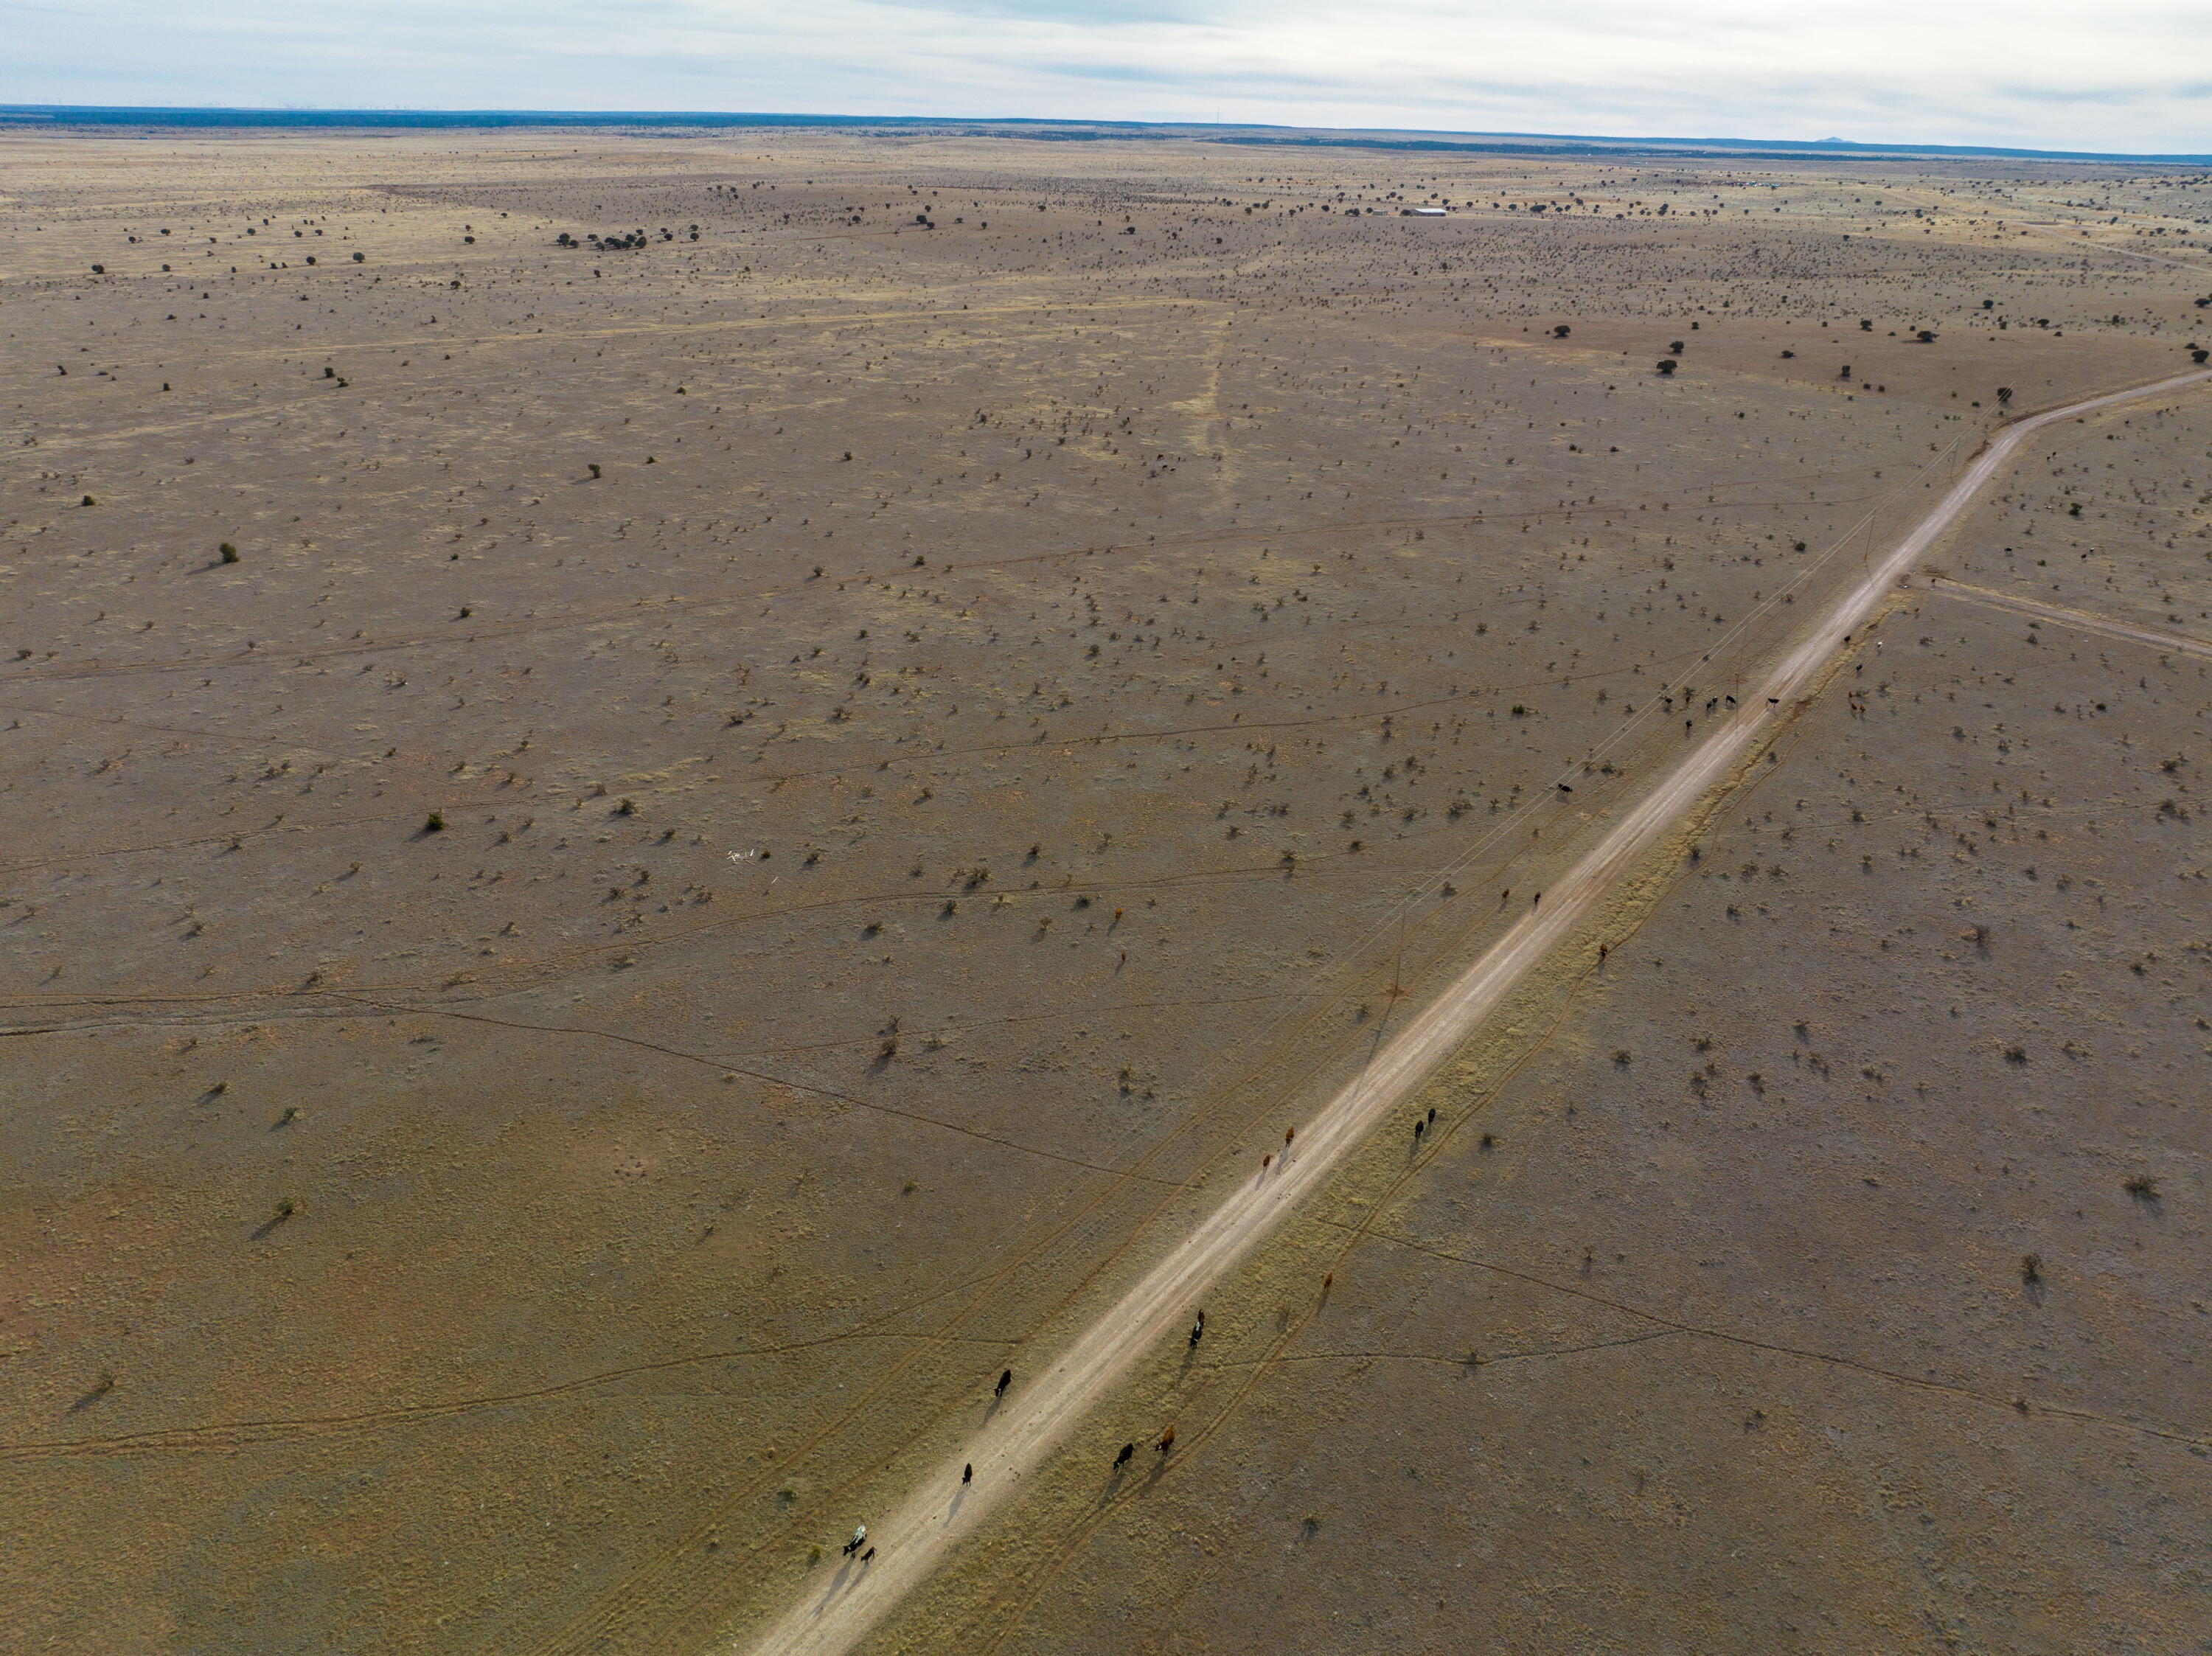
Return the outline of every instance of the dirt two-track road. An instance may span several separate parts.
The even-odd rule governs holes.
[[[954,1460],[939,1468],[899,1510],[868,1523],[872,1561],[848,1560],[824,1586],[811,1586],[772,1627],[741,1647],[765,1656],[826,1656],[849,1649],[1007,1498],[1146,1350],[1180,1331],[1206,1292],[1322,1182],[1393,1109],[1404,1104],[1547,955],[1576,934],[1624,875],[1753,752],[1796,701],[1811,693],[1851,637],[1875,617],[1900,581],[2034,432],[2124,402],[2179,392],[2212,380],[2212,373],[2190,373],[2058,407],[2017,422],[1995,438],[1938,502],[1790,648],[1760,687],[1536,901],[1522,921],[1378,1051],[1362,1073],[1299,1129],[1289,1152],[1235,1192],[1144,1279],[1018,1392]],[[1747,624],[1778,615],[1778,595]],[[963,1485],[962,1463],[973,1463],[974,1483]]]

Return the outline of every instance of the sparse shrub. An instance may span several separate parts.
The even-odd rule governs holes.
[[[1672,358],[1660,360],[1656,365],[1656,372],[1663,376],[1671,375],[1674,373],[1677,364]]]
[[[2139,1174],[2128,1178],[2124,1184],[2124,1189],[2132,1198],[2147,1203],[2160,1200],[2160,1193],[2155,1180],[2148,1175]]]
[[[2021,1257],[2021,1280],[2025,1285],[2033,1287],[2042,1281],[2042,1262],[2039,1253],[2030,1253]]]
[[[434,834],[443,832],[446,826],[441,813],[433,810],[427,816],[422,831],[427,834]]]
[[[90,507],[95,505],[94,496],[86,493],[82,498],[81,506],[84,507]]]
[[[2012,388],[2008,386],[1999,386],[1996,391],[1996,399],[2001,405],[2008,403],[2013,395]]]
[[[234,564],[240,561],[240,555],[234,544],[226,542],[220,544],[219,552],[221,561],[225,564]]]
[[[600,464],[597,463],[587,463],[589,470],[593,478],[599,478],[602,474],[602,469]]]
[[[635,809],[633,800],[624,796],[619,802],[613,814],[621,816],[629,816],[635,814]]]

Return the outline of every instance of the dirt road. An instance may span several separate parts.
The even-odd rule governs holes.
[[[1717,784],[1755,750],[1784,709],[1813,689],[1835,654],[1871,619],[1930,545],[2037,429],[2095,409],[2203,385],[2212,373],[2191,373],[2023,418],[2000,434],[1921,521],[1792,645],[1761,685],[1541,897],[1542,902],[1408,1024],[1356,1080],[1298,1128],[1294,1152],[1241,1185],[1125,1297],[1018,1390],[989,1423],[893,1513],[865,1515],[875,1554],[810,1582],[801,1599],[747,1647],[763,1656],[829,1656],[848,1649],[933,1570],[954,1544],[984,1521],[1147,1349],[1180,1333],[1205,1293],[1320,1184],[1388,1113],[1404,1105],[1536,964],[1585,923],[1610,889]],[[963,1485],[962,1463],[973,1461],[974,1483]]]
[[[2212,656],[2212,645],[2183,634],[2130,624],[1932,574],[1925,578],[1928,589],[1963,601],[1980,604],[2106,637],[2199,656]]]

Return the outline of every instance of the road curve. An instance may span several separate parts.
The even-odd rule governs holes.
[[[2126,402],[2184,391],[2212,379],[2203,371],[2085,400],[2025,418],[2001,432],[1916,527],[1838,599],[1778,663],[1765,682],[1542,896],[1543,901],[1423,1010],[1298,1131],[1294,1152],[1240,1185],[1123,1298],[1012,1395],[1012,1400],[894,1512],[869,1522],[872,1562],[848,1561],[824,1580],[810,1580],[799,1600],[744,1648],[756,1656],[842,1656],[928,1574],[957,1542],[976,1529],[1142,1355],[1180,1330],[1205,1293],[1322,1182],[1388,1113],[1406,1103],[1540,961],[1590,917],[1610,889],[1760,742],[1784,710],[1814,688],[1830,658],[1875,615],[1902,578],[2028,437],[2040,428]],[[973,1462],[974,1483],[963,1486],[962,1463]]]

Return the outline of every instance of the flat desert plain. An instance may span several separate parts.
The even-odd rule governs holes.
[[[9,410],[0,610],[0,1633],[9,1649],[102,1652],[742,1652],[893,1562],[842,1556],[853,1527],[925,1495],[1075,1343],[1763,685],[1772,664],[2020,417],[2188,373],[2212,342],[2212,173],[2080,163],[1535,154],[767,129],[0,134],[0,388]],[[1760,741],[1407,1103],[1203,1294],[1205,1338],[1158,1340],[852,1635],[865,1652],[2212,1650],[2212,1240],[2206,1234],[2212,390],[2197,382],[2039,428]]]

